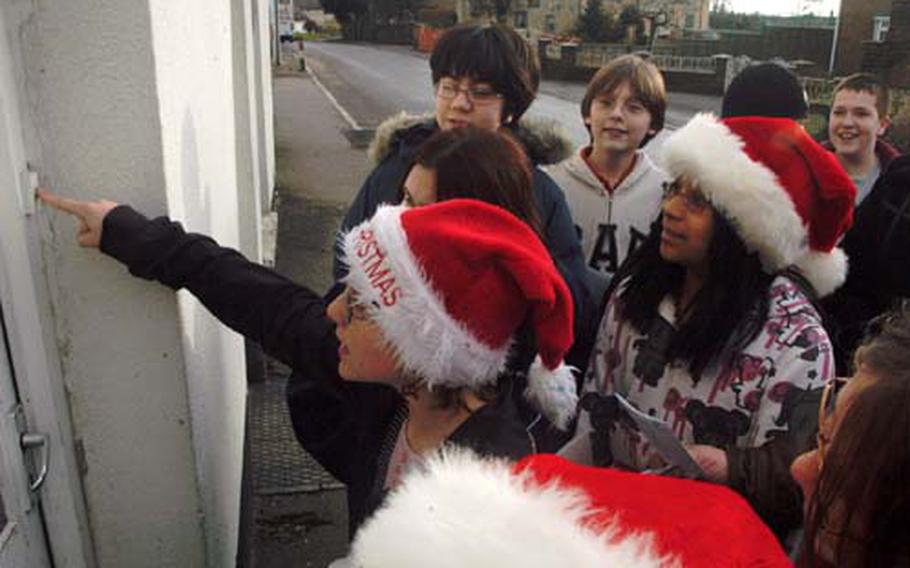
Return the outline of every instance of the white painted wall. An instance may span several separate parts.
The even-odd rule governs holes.
[[[252,171],[249,163],[238,169],[237,127],[244,142],[250,126],[235,110],[236,101],[244,102],[246,95],[242,80],[235,90],[234,72],[243,68],[234,64],[233,39],[244,42],[244,29],[232,30],[232,4],[154,0],[150,5],[166,191],[170,215],[183,220],[193,230],[209,234],[226,246],[240,247],[238,188],[238,173]],[[209,566],[229,566],[236,552],[239,513],[246,383],[243,339],[218,323],[199,303],[186,294],[181,294],[179,304],[199,487],[205,518]],[[248,229],[258,229],[256,209],[243,215]],[[252,190],[255,180],[244,176],[243,185]],[[250,158],[248,150],[243,157],[247,163]]]
[[[267,28],[268,0],[234,0],[230,3],[175,2],[166,0],[99,2],[95,0],[10,0],[8,8],[21,14],[11,34],[21,58],[21,103],[28,160],[41,175],[42,183],[61,193],[80,198],[104,197],[129,204],[150,215],[168,214],[195,231],[209,233],[224,244],[258,255],[259,197],[268,193],[274,179]],[[75,246],[71,220],[41,210],[43,253],[34,261],[44,272],[75,442],[84,450],[86,468],[82,481],[93,546],[98,566],[233,566],[238,529],[245,392],[245,368],[242,339],[219,324],[192,298],[131,277],[114,261]]]
[[[272,63],[271,54],[273,43],[271,32],[270,12],[272,4],[271,0],[254,0],[253,25],[255,59],[254,80],[258,80],[257,95],[257,129],[261,134],[259,141],[259,155],[260,179],[263,185],[260,193],[262,197],[262,210],[267,211],[271,205],[272,190],[275,185],[275,162],[274,145],[273,102],[271,67]]]

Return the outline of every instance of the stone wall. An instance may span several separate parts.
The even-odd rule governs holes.
[[[656,56],[655,60],[662,71],[668,90],[698,94],[715,95],[722,95],[732,75],[732,57],[709,57],[697,58]],[[592,58],[583,52],[587,47],[573,44],[556,45],[546,40],[539,40],[538,47],[543,76],[548,79],[587,82],[600,66],[608,62],[610,58],[626,53],[632,53],[638,50],[638,46],[611,46],[604,48],[604,56],[600,58]],[[689,64],[694,70],[681,70],[678,65],[662,64],[675,61]],[[699,63],[697,70],[692,63]]]
[[[669,41],[658,41],[655,46],[655,52],[666,52],[688,56],[708,56],[716,54],[727,54],[735,56],[746,56],[758,60],[768,60],[776,58],[787,60],[808,60],[827,69],[830,55],[834,30],[830,28],[806,27],[768,27],[762,32],[752,32],[726,33],[721,30],[722,37],[716,40],[702,39],[681,39]]]

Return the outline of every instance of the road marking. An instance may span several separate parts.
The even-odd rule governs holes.
[[[336,98],[324,85],[319,79],[317,75],[313,72],[312,68],[308,66],[308,72],[317,86],[322,90],[325,95],[353,130],[360,130],[362,127],[357,122],[346,110],[339,102]]]

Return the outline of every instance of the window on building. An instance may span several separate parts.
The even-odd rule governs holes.
[[[881,42],[885,41],[890,25],[890,15],[882,15],[880,16],[875,16],[873,20],[873,41],[877,42]]]
[[[523,29],[527,27],[528,18],[527,11],[517,11],[514,15],[514,27]]]
[[[528,0],[528,7],[531,8],[539,8],[540,6],[540,0]]]
[[[547,14],[545,21],[545,28],[547,32],[551,33],[555,33],[555,16],[552,14]]]

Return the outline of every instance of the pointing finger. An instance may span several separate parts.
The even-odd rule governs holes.
[[[44,202],[54,208],[74,215],[83,216],[87,211],[89,204],[85,202],[66,198],[42,189],[37,190],[38,197]]]

